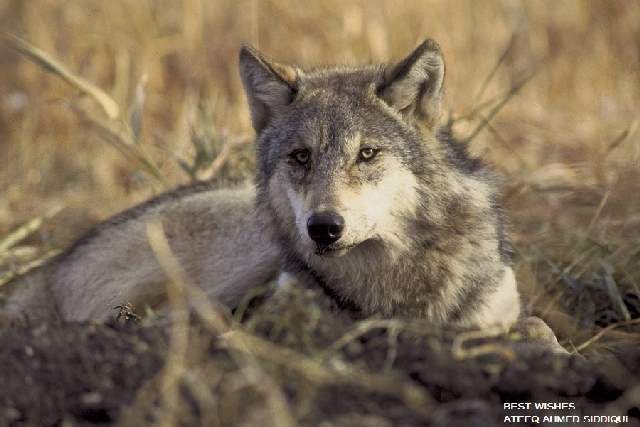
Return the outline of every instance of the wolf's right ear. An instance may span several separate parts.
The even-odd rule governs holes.
[[[292,102],[297,92],[298,70],[294,67],[276,63],[268,59],[251,46],[245,45],[240,49],[239,60],[240,74],[251,112],[253,126],[256,133],[260,133],[274,115],[278,114],[281,109]]]
[[[409,116],[414,115],[432,129],[436,126],[440,118],[445,70],[444,60],[440,49],[437,43],[431,39],[427,39],[421,44],[407,57],[394,66],[390,67],[385,70],[382,83],[377,88],[378,95],[389,105],[404,114]]]

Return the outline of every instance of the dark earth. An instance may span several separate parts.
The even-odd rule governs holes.
[[[284,293],[235,316],[243,330],[270,346],[269,353],[252,346],[238,353],[208,327],[206,322],[194,314],[189,323],[189,341],[173,414],[173,425],[282,425],[269,409],[268,397],[282,393],[294,425],[379,426],[403,425],[472,426],[505,425],[505,416],[530,415],[626,415],[628,425],[640,425],[637,384],[640,379],[640,349],[631,347],[594,361],[580,356],[553,354],[546,346],[524,342],[516,335],[469,336],[456,351],[454,333],[430,330],[427,324],[380,322],[376,326],[355,334],[353,316],[339,312],[321,296],[309,290]],[[140,425],[167,419],[167,407],[159,383],[171,344],[168,321],[139,321],[132,316],[105,325],[68,323],[32,324],[26,321],[0,327],[0,425]],[[574,409],[541,411],[502,409],[505,402],[569,402]],[[241,372],[249,366],[259,366],[268,381],[235,385]],[[515,425],[533,424],[530,419],[521,418]],[[339,345],[334,344],[347,333],[353,334]]]

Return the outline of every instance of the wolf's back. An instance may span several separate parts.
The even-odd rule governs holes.
[[[167,278],[148,241],[147,225],[152,222],[161,223],[173,254],[191,283],[201,288],[211,297],[232,308],[250,288],[263,285],[275,276],[280,266],[278,249],[269,237],[268,225],[257,216],[255,210],[255,191],[251,185],[227,189],[215,189],[205,186],[190,186],[157,197],[113,217],[98,225],[47,266],[12,283],[3,310],[8,317],[51,318],[57,316],[64,320],[89,321],[105,321],[115,314],[114,307],[131,302],[139,307],[161,305],[165,299]]]

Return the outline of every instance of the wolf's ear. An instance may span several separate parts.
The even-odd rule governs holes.
[[[244,45],[240,51],[239,58],[240,75],[246,94],[251,113],[254,128],[258,134],[266,125],[273,116],[277,114],[282,108],[291,103],[297,91],[298,71],[293,67],[272,62],[252,47]]]
[[[421,44],[407,57],[394,66],[389,67],[385,70],[382,84],[378,86],[377,91],[378,95],[394,108],[404,114],[413,115],[422,120],[432,129],[436,126],[440,117],[445,67],[443,56],[437,43],[431,39],[427,39]]]

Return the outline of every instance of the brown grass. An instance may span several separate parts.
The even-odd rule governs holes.
[[[65,2],[50,0],[0,2],[0,29],[24,39],[63,65],[69,73],[102,90],[117,106],[117,114],[106,115],[86,88],[68,84],[23,57],[6,43],[0,45],[0,159],[0,236],[62,204],[66,209],[23,241],[12,244],[11,254],[0,254],[0,273],[13,271],[66,244],[90,224],[174,185],[219,174],[228,177],[251,176],[253,165],[249,116],[237,72],[237,53],[241,42],[249,41],[278,59],[312,66],[330,63],[357,63],[401,57],[427,35],[440,42],[447,60],[447,111],[459,136],[470,139],[470,150],[489,159],[505,177],[505,203],[513,222],[513,234],[518,255],[517,275],[535,310],[551,321],[567,344],[592,351],[632,339],[630,335],[611,330],[590,342],[598,327],[640,316],[640,132],[640,3],[627,1],[407,1],[297,2],[290,0],[198,0],[141,2],[134,0]],[[498,111],[502,99],[535,71],[533,78]]]

